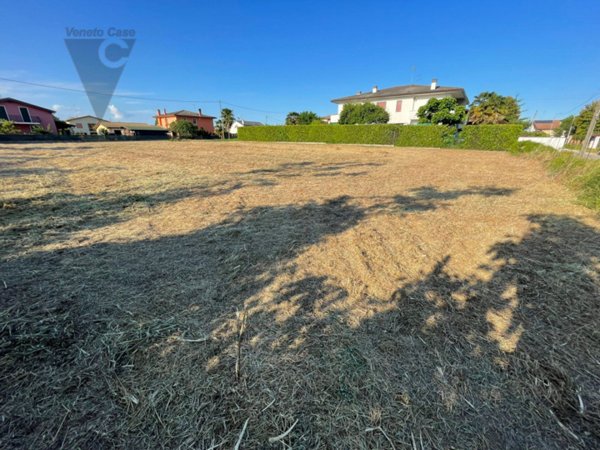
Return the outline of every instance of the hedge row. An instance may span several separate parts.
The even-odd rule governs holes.
[[[400,125],[318,125],[292,125],[288,126],[269,126],[243,127],[238,130],[238,139],[242,140],[257,141],[313,142],[336,143],[381,144],[393,144],[398,132]]]
[[[490,150],[516,150],[519,135],[523,129],[521,125],[484,125],[466,126],[459,135],[454,128],[446,126],[404,125],[385,124],[381,125],[339,125],[307,125],[242,127],[238,131],[238,139],[249,141],[311,142],[336,143],[379,144],[419,147],[453,147]]]
[[[387,145],[410,146],[441,147],[451,144],[453,131],[451,127],[435,126],[407,126],[391,124],[382,124],[380,125],[309,125],[275,126],[241,127],[238,131],[238,139],[249,141],[311,142],[369,144],[382,144]]]
[[[458,142],[458,146],[462,148],[469,149],[496,150],[505,150],[512,151],[517,149],[518,145],[518,138],[523,130],[523,126],[519,124],[513,125],[468,125],[464,127],[460,134]]]

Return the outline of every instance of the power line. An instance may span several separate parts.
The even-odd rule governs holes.
[[[593,94],[593,95],[569,110],[565,112],[557,114],[560,116],[565,116],[572,112],[573,111],[585,105],[594,99],[599,95],[600,95],[600,91]]]
[[[220,100],[189,100],[165,98],[149,97],[138,96],[122,94],[113,94],[105,92],[71,88],[60,86],[31,82],[0,77],[0,80],[21,84],[52,89],[81,93],[86,94],[103,95],[113,97],[132,99],[139,100],[159,102],[178,103],[192,103],[196,104],[201,103],[207,103],[218,104],[223,103],[240,109],[271,114],[287,114],[283,112],[269,111],[247,107]]]

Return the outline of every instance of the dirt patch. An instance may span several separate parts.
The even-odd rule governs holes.
[[[240,448],[597,448],[600,444],[600,224],[596,213],[574,204],[572,193],[547,175],[539,161],[496,152],[324,145],[199,142],[0,145],[0,445],[4,448],[233,448],[240,439]]]

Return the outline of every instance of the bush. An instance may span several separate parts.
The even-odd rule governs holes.
[[[247,127],[240,128],[238,136],[239,140],[264,141],[312,142],[337,143],[380,144],[393,144],[402,126],[398,125],[295,125],[293,126],[269,126]]]
[[[345,104],[340,115],[339,123],[348,125],[353,124],[386,124],[389,120],[389,114],[381,107],[371,103],[355,103],[353,104]]]
[[[13,122],[5,120],[0,120],[0,134],[17,134],[20,132],[19,131]]]
[[[514,151],[518,150],[518,138],[521,134],[523,130],[523,125],[519,124],[511,124],[509,125],[468,125],[464,127],[460,135],[458,147],[468,149],[493,150],[501,150]]]
[[[198,131],[197,127],[192,123],[188,121],[184,120],[176,120],[169,125],[169,129],[179,138],[189,139],[195,137]]]
[[[449,126],[435,125],[410,125],[402,127],[395,144],[396,146],[415,147],[450,147],[454,145],[454,139],[455,129]]]

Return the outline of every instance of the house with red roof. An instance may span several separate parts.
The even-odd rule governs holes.
[[[44,128],[57,135],[57,130],[53,113],[56,111],[9,97],[0,98],[0,120],[5,120],[13,122],[17,129],[23,133],[31,133],[36,126]]]
[[[162,114],[159,108],[155,117],[156,121],[156,125],[168,129],[171,123],[177,120],[184,120],[192,123],[200,130],[202,129],[207,132],[214,133],[214,126],[213,122],[214,116],[207,115],[203,114],[201,109],[198,109],[198,112],[194,112],[187,110],[181,110],[174,112],[168,112],[164,108]]]

